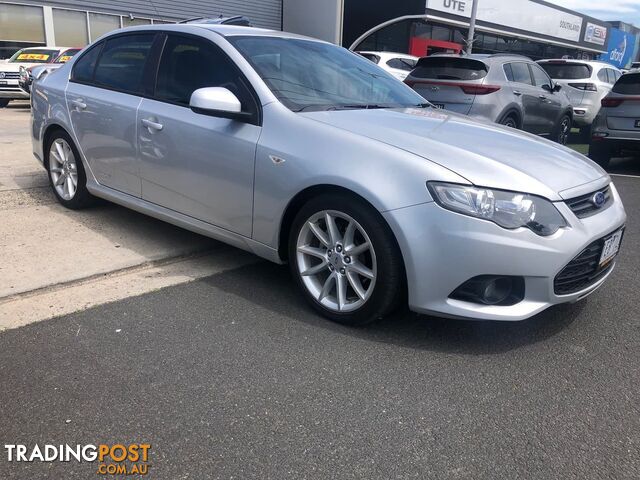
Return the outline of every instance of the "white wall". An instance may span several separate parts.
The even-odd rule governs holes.
[[[342,44],[343,0],[283,0],[283,30],[289,32],[295,33],[317,38],[337,44]]]

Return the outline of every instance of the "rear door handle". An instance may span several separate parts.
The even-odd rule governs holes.
[[[154,121],[150,119],[142,119],[141,121],[143,125],[149,129],[150,130],[160,131],[163,129],[163,125]]]
[[[83,110],[87,108],[86,102],[85,104],[83,100],[84,99],[78,98],[80,99],[73,99],[71,103],[79,110]]]
[[[522,94],[522,92],[517,90],[515,90],[514,89],[513,94],[517,96],[521,96]]]

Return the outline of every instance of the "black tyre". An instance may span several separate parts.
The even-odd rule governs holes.
[[[588,156],[595,162],[599,165],[604,168],[608,168],[611,158],[615,155],[614,149],[603,141],[597,141],[590,144]]]
[[[0,108],[4,108],[7,107],[10,101],[9,99],[0,99]]]
[[[404,266],[399,248],[390,229],[380,214],[365,202],[355,196],[344,193],[322,194],[311,200],[302,207],[294,220],[289,237],[289,264],[296,285],[311,305],[324,316],[339,323],[355,326],[366,324],[384,316],[396,308],[404,296],[405,282]]]
[[[519,127],[518,121],[514,115],[507,115],[506,117],[501,120],[500,124],[511,128],[518,129]]]
[[[572,123],[571,119],[568,115],[564,115],[557,124],[555,132],[553,138],[556,142],[562,145],[566,145],[568,142],[569,136],[571,132]]]
[[[58,201],[67,208],[75,210],[85,208],[93,204],[96,200],[88,191],[86,187],[86,174],[79,154],[70,136],[64,130],[56,130],[45,145],[45,164],[48,174],[51,187]]]

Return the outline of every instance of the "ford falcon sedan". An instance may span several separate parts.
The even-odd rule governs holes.
[[[334,321],[357,326],[380,318],[403,304],[420,313],[488,320],[524,320],[555,304],[580,300],[600,287],[614,270],[627,218],[619,194],[607,173],[589,159],[558,144],[516,130],[436,109],[420,95],[368,60],[336,45],[287,33],[238,26],[187,24],[131,27],[104,36],[60,68],[33,84],[32,130],[34,153],[47,171],[58,202],[71,209],[87,208],[97,196],[244,249],[274,262],[289,264],[295,285],[313,308]]]

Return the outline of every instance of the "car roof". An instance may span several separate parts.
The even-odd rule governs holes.
[[[27,47],[20,50],[44,50],[63,50],[73,48],[77,48],[75,47],[71,47],[51,46],[40,46],[36,47]]]
[[[119,34],[128,32],[157,30],[164,31],[172,31],[190,33],[194,33],[194,28],[206,30],[213,32],[225,38],[236,36],[252,36],[299,39],[324,43],[329,43],[315,38],[291,33],[273,30],[254,27],[231,25],[187,23],[183,24],[168,24],[144,25],[132,27],[128,27],[111,32],[105,35],[105,38],[114,34]]]
[[[611,68],[618,69],[616,66],[606,62],[594,60],[567,59],[544,59],[537,62],[540,63],[555,63],[560,64],[564,63],[573,64],[585,64],[593,66],[597,65]]]
[[[401,58],[417,59],[421,57],[419,57],[409,54],[397,52],[385,51],[375,51],[363,50],[359,50],[355,53],[364,54],[368,54],[382,56],[389,56]]]

